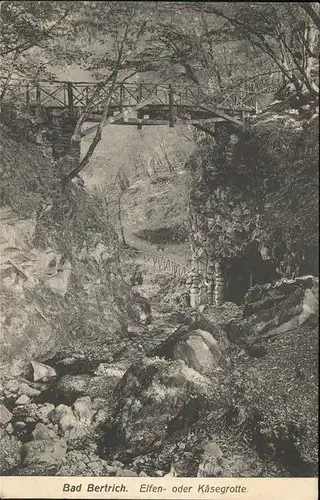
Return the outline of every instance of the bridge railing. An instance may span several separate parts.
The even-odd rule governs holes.
[[[134,261],[142,259],[146,265],[149,262],[153,264],[154,270],[158,270],[160,272],[164,271],[174,275],[175,277],[182,278],[187,276],[188,272],[186,267],[164,256],[141,250],[133,249],[124,249],[123,254],[130,260]]]
[[[204,104],[231,110],[235,109],[256,110],[257,94],[243,89],[231,89],[221,90],[210,87],[148,83],[119,83],[114,90],[111,101],[111,108],[121,109],[132,107],[149,98],[154,97],[154,104],[161,104],[165,106],[200,106]],[[32,82],[16,81],[6,86],[5,101],[15,100],[25,105],[53,108],[83,108],[89,105],[89,110],[97,113],[101,112],[110,92],[110,84],[101,85],[93,82]],[[0,90],[4,81],[0,79]]]

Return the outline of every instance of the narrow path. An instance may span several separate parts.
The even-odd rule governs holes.
[[[189,267],[190,256],[189,243],[177,244],[178,245],[170,244],[166,244],[161,246],[165,249],[163,251],[159,251],[156,245],[151,244],[144,240],[137,237],[128,227],[124,229],[125,240],[129,246],[133,247],[138,250],[146,252],[154,255],[160,257],[168,259],[182,266]]]

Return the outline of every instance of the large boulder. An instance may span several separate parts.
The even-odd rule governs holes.
[[[28,376],[30,380],[35,382],[40,381],[46,381],[50,380],[56,376],[56,372],[53,368],[42,363],[37,362],[32,360],[29,364],[28,369]]]
[[[210,375],[218,368],[225,365],[226,361],[225,353],[228,343],[225,333],[218,325],[208,320],[203,315],[196,315],[191,317],[161,344],[154,349],[149,354],[150,357],[155,356],[164,357],[167,359],[181,359],[190,367],[202,374]]]
[[[272,284],[257,285],[250,290],[245,299],[245,306],[242,319],[231,321],[226,328],[228,332],[229,339],[234,342],[250,346],[255,343],[261,342],[267,339],[293,331],[298,328],[318,314],[318,280],[312,276],[306,276],[293,279],[282,279]]]
[[[116,389],[116,396],[118,403],[113,420],[115,424],[108,426],[105,436],[105,448],[111,450],[116,443],[121,443],[127,453],[137,455],[151,449],[155,450],[161,448],[165,439],[177,431],[186,428],[197,420],[199,414],[206,407],[206,402],[213,399],[215,405],[219,405],[219,395],[216,391],[218,380],[210,379],[187,366],[182,359],[172,360],[161,359],[158,357],[146,358],[130,367]]]
[[[87,374],[75,375],[66,375],[60,378],[56,378],[51,386],[46,391],[42,392],[38,400],[40,402],[44,401],[56,404],[62,403],[67,405],[71,405],[79,398],[88,396],[92,399],[97,398],[102,398],[111,402],[114,390],[125,372],[124,368],[120,365],[116,365],[100,364],[96,370],[94,375]]]
[[[65,405],[61,404],[54,409],[50,416],[50,419],[53,424],[57,424],[62,434],[66,433],[66,431],[70,430],[78,426],[80,423],[71,408]]]

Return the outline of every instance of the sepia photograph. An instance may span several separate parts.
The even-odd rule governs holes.
[[[7,1],[0,2],[0,207],[1,307],[0,470],[4,482],[15,476],[14,485],[25,476],[61,477],[61,492],[87,495],[96,492],[109,499],[128,492],[126,479],[137,479],[141,499],[165,492],[165,480],[177,481],[170,490],[179,498],[220,498],[222,493],[245,493],[243,483],[229,482],[220,496],[212,478],[317,478],[318,468],[318,353],[319,57],[320,8],[315,2],[52,1]],[[199,478],[194,488],[178,478]]]

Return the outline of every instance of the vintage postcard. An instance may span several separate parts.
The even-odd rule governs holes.
[[[1,274],[1,362],[0,415],[1,499],[177,499],[316,500],[317,494],[318,452],[318,267],[319,3],[311,2],[9,1],[1,2],[0,58]]]

